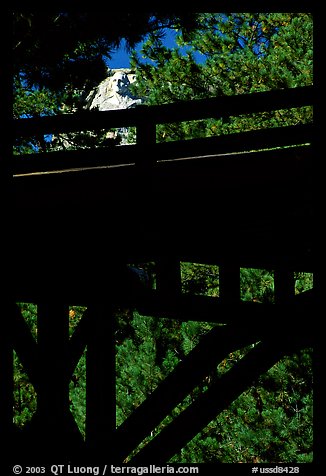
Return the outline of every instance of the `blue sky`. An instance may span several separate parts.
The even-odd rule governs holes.
[[[111,59],[107,61],[108,67],[112,69],[123,68],[130,68],[129,54],[126,49],[124,44],[122,43],[121,47],[114,52]],[[163,39],[163,44],[167,47],[171,48],[176,46],[175,40],[176,32],[169,30],[165,30],[165,36]],[[195,56],[198,62],[203,62],[204,57],[198,53]],[[136,51],[140,52],[142,46],[142,42],[135,46]]]
[[[110,59],[106,62],[108,66],[112,69],[123,68],[129,68],[130,66],[129,58],[129,54],[126,50],[124,45],[122,43],[122,46],[113,53],[112,54],[112,58]]]

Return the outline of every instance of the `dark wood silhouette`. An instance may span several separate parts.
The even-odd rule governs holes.
[[[313,105],[313,87],[286,90],[124,110],[17,120],[12,123],[14,137],[27,137],[39,134],[135,126],[137,130],[137,144],[97,149],[14,156],[10,165],[13,174],[10,191],[12,203],[13,249],[11,266],[14,273],[12,301],[38,303],[38,343],[33,340],[17,306],[10,306],[2,318],[1,351],[0,429],[9,448],[17,448],[29,459],[57,457],[122,462],[187,394],[202,381],[229,352],[255,342],[262,342],[228,373],[212,383],[207,392],[201,396],[131,460],[136,463],[165,463],[212,419],[281,357],[313,343],[316,298],[314,290],[294,297],[294,271],[317,272],[312,229],[314,221],[312,196],[313,188],[314,127],[310,124],[238,133],[226,136],[158,144],[155,140],[155,124]],[[183,320],[199,320],[226,324],[211,331],[134,413],[117,430],[115,425],[114,310],[119,305],[134,307],[145,315]],[[38,410],[29,425],[19,432],[12,424],[12,352],[14,348],[38,394]],[[220,298],[181,294],[180,261],[216,264],[220,266]],[[239,300],[239,267],[271,268],[275,273],[275,304],[244,303]],[[69,410],[69,385],[75,366],[87,345],[86,442],[82,439]],[[147,288],[128,264],[154,261],[157,265],[157,289]],[[87,310],[69,341],[68,335],[68,305],[87,305]]]

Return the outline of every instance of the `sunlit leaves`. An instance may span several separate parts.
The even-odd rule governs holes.
[[[310,14],[292,13],[238,13],[228,14],[206,13],[199,15],[199,27],[186,38],[178,31],[176,35],[176,48],[167,49],[160,43],[149,37],[139,57],[135,52],[132,58],[132,65],[137,71],[137,83],[134,87],[136,94],[145,98],[148,104],[158,104],[225,95],[243,94],[282,88],[290,88],[313,84],[312,53],[312,18]],[[214,128],[219,134],[264,127],[274,127],[278,125],[289,125],[312,121],[312,111],[292,110],[285,114],[254,115],[243,118],[233,118],[231,130],[229,121],[215,124]],[[158,127],[158,140],[167,140],[207,136],[211,135],[212,126],[209,122],[198,125],[195,131],[190,124],[183,123],[177,126],[166,125]],[[195,58],[199,51],[203,60],[199,64]]]

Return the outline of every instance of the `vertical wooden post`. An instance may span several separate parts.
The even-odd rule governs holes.
[[[219,282],[220,298],[223,303],[228,304],[238,304],[240,300],[240,267],[233,264],[222,264],[219,268]]]
[[[315,268],[313,272],[313,285],[315,304],[317,309],[320,309],[322,305],[323,292],[322,280],[323,282],[323,273],[321,269],[319,268]]]
[[[151,169],[154,163],[155,159],[151,154],[150,147],[156,144],[156,124],[150,121],[140,122],[137,127],[136,138],[136,143],[140,148],[139,152],[136,158],[136,163],[139,169],[140,175],[140,180],[145,180],[144,185],[148,185],[146,182],[148,175],[148,173]]]
[[[135,208],[135,215],[137,215],[137,227],[147,229],[150,220],[155,228],[155,217],[152,212],[156,208],[152,206],[155,201],[154,172],[154,166],[155,160],[153,146],[155,146],[156,140],[156,124],[152,122],[149,122],[145,116],[143,121],[137,125],[136,142],[138,148],[137,156],[135,157],[136,167],[135,191],[133,205]]]
[[[67,423],[68,421],[67,417],[69,410],[69,377],[65,368],[67,364],[67,348],[69,336],[69,310],[67,305],[59,302],[57,302],[54,297],[52,302],[38,303],[38,332],[37,336],[39,353],[39,382],[37,404],[38,419],[39,444],[46,453],[51,452],[54,454],[62,454],[68,451],[69,443]]]
[[[0,193],[2,233],[1,238],[1,263],[0,284],[1,306],[0,357],[0,435],[2,444],[1,453],[4,457],[10,453],[10,439],[13,428],[13,375],[12,320],[13,307],[11,286],[14,281],[12,273],[12,259],[11,246],[13,238],[12,233],[12,209],[10,205],[12,201],[11,192],[12,181],[11,170],[12,142],[11,144],[12,134],[11,128],[12,120],[12,72],[11,68],[12,60],[12,38],[8,28],[0,28],[0,42],[2,46],[2,61],[4,66],[0,73],[0,150]],[[5,7],[1,11],[3,24],[12,24],[12,10]]]
[[[148,120],[148,121],[140,123],[137,127],[136,138],[136,143],[139,145],[151,145],[156,143],[156,124]]]
[[[86,392],[86,443],[92,457],[96,458],[100,457],[109,458],[110,462],[114,457],[113,436],[116,426],[115,370],[114,314],[113,305],[106,302],[93,304],[88,306],[89,318],[89,336],[86,354],[86,379],[87,383]]]
[[[11,447],[12,441],[11,442],[13,427],[13,357],[12,338],[11,334],[12,328],[11,323],[13,319],[11,315],[12,309],[4,303],[2,303],[1,316],[1,323],[2,328],[0,334],[0,434],[2,445],[2,453],[4,457],[12,454],[13,447]]]
[[[157,289],[162,295],[166,295],[170,297],[175,297],[181,293],[181,282],[180,261],[176,257],[171,256],[167,257],[161,257],[156,263],[157,273],[156,277]]]
[[[294,273],[288,269],[281,267],[279,267],[274,270],[274,289],[275,305],[279,307],[279,318],[282,319],[282,325],[279,325],[280,335],[290,335],[293,331],[292,327],[294,323],[289,309],[291,302],[294,298],[295,290]]]
[[[288,270],[284,268],[277,268],[274,272],[274,279],[275,301],[276,304],[285,304],[289,303],[294,296],[295,289],[294,282],[294,275],[293,271]]]

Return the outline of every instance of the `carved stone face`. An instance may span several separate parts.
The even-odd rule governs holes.
[[[126,92],[130,83],[130,82],[126,73],[120,72],[115,72],[111,79],[111,88],[114,92],[122,94]]]

